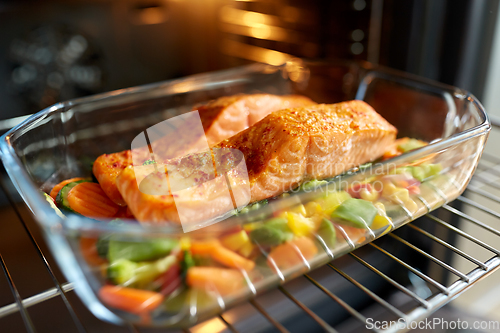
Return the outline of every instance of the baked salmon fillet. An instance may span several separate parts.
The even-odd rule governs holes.
[[[198,110],[200,118],[205,134],[206,139],[200,136],[193,135],[188,123],[182,124],[184,128],[180,128],[155,141],[153,150],[157,156],[161,156],[162,160],[178,157],[197,151],[199,146],[213,145],[236,134],[253,125],[272,112],[283,109],[317,104],[305,96],[293,95],[282,96],[267,94],[255,94],[247,95],[241,94],[233,96],[222,97],[204,104],[195,106],[192,110]],[[93,172],[97,180],[108,197],[118,205],[124,206],[126,203],[116,186],[116,178],[127,166],[132,165],[132,154],[129,149],[118,153],[104,154],[98,157],[93,165]],[[134,159],[136,166],[151,158],[148,146],[134,151]]]
[[[251,189],[251,201],[256,201],[275,196],[293,189],[305,181],[333,177],[354,167],[374,160],[383,155],[387,147],[396,140],[397,130],[365,102],[356,100],[330,105],[324,104],[278,111],[268,116],[254,126],[220,143],[215,147],[239,149],[243,154],[246,162]]]
[[[350,101],[331,105],[322,104],[282,110],[272,113],[251,127],[213,146],[211,150],[228,148],[239,150],[244,157],[248,174],[248,182],[250,186],[249,203],[278,195],[295,187],[308,180],[332,177],[348,170],[355,166],[374,160],[383,155],[387,147],[394,143],[397,132],[396,128],[390,124],[363,101]],[[139,190],[136,174],[133,167],[128,167],[117,177],[117,187],[135,217],[142,222],[163,223],[167,221],[179,222],[174,197],[168,194],[167,183],[162,183],[165,190],[162,195],[146,194]],[[197,198],[192,205],[198,205],[204,201],[211,202],[211,196],[217,198],[219,193],[211,193],[200,184]],[[225,208],[210,204],[203,218],[212,218],[216,215],[226,213]]]

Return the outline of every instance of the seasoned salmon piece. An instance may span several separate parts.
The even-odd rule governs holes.
[[[193,109],[199,111],[208,144],[211,146],[240,132],[256,123],[272,112],[284,109],[317,104],[305,96],[293,95],[282,96],[267,94],[254,94],[252,95],[238,95],[219,98],[203,105],[197,106]]]
[[[103,154],[96,159],[93,165],[93,172],[101,187],[105,193],[112,201],[121,206],[125,206],[126,204],[116,186],[116,177],[128,166],[132,164],[132,156],[130,150],[126,150],[118,153],[108,154]]]
[[[242,94],[233,96],[222,97],[202,105],[195,106],[192,110],[198,110],[206,139],[195,134],[191,131],[192,124],[188,122],[182,123],[178,128],[152,143],[153,153],[163,161],[198,151],[200,146],[213,145],[236,134],[254,124],[272,112],[282,109],[315,104],[312,100],[304,96],[294,95],[281,96],[268,94],[258,94],[246,95]],[[116,186],[116,177],[123,169],[132,164],[132,153],[128,150],[116,153],[100,155],[96,160],[93,166],[93,172],[104,191],[113,202],[124,207],[125,203]],[[150,152],[147,146],[134,151],[134,161],[141,164],[150,158]]]
[[[228,176],[216,173],[212,159],[212,151],[195,154],[199,155],[205,155],[206,160],[203,165],[194,167],[191,171],[187,172],[187,168],[181,167],[177,168],[177,172],[170,171],[167,178],[166,165],[157,164],[155,171],[151,169],[151,166],[127,167],[118,176],[116,180],[118,189],[123,196],[134,216],[137,220],[157,223],[174,222],[178,223],[182,222],[184,231],[191,231],[207,225],[206,220],[210,222],[224,214],[238,207],[243,207],[241,203],[247,204],[250,200],[250,189],[246,175],[240,176],[241,169],[238,161],[231,161],[217,170],[221,171]],[[177,178],[189,182],[193,182],[195,186],[182,186],[176,189],[173,181]],[[179,161],[188,159],[194,155],[189,155],[185,158],[175,159]]]
[[[335,176],[356,166],[374,160],[383,155],[385,149],[395,141],[397,130],[374,110],[371,106],[362,101],[351,101],[328,105],[324,104],[283,110],[272,113],[254,126],[220,143],[215,147],[238,149],[243,153],[247,166],[251,189],[251,201],[256,201],[275,196],[292,189],[304,182],[313,179],[322,179]]]
[[[275,196],[294,188],[303,182],[312,179],[322,179],[335,176],[355,166],[374,160],[383,155],[385,149],[395,141],[397,130],[363,101],[351,101],[329,105],[316,105],[282,110],[272,113],[253,126],[214,146],[212,150],[226,148],[237,149],[242,153],[246,162],[250,187],[250,202],[256,201]],[[133,169],[129,167],[123,171],[117,179],[118,188],[137,220],[159,223],[168,221],[180,222],[172,195],[147,195],[138,190],[136,177],[142,177],[135,174]],[[202,195],[210,195],[210,190],[217,191],[207,186],[206,191],[194,192],[192,204],[188,197],[183,204],[206,208],[206,217],[227,212],[228,202],[214,200],[208,206]]]

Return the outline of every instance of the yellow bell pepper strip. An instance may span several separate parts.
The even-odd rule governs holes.
[[[307,213],[304,205],[301,204],[301,205],[296,206],[289,210],[288,212],[291,212],[305,216],[306,216]]]
[[[390,225],[390,221],[391,222],[389,217],[380,215],[376,215],[374,219],[371,228],[372,230],[376,230],[380,229],[385,228]]]
[[[322,212],[322,208],[321,207],[318,203],[314,201],[311,201],[304,205],[306,214],[305,215],[306,217],[310,217],[314,215]]]
[[[379,198],[379,192],[373,189],[369,190],[365,188],[363,189],[361,189],[359,193],[361,199],[368,201],[374,202],[375,201]]]
[[[351,226],[357,228],[366,228],[370,227],[374,219],[377,214],[377,209],[371,202],[360,199],[356,199],[352,198],[345,201],[331,214],[331,217],[341,224]]]
[[[179,241],[180,250],[185,251],[189,250],[191,245],[191,241],[190,241],[189,237],[181,237]]]
[[[418,205],[410,197],[410,191],[405,188],[396,187],[393,183],[385,181],[384,186],[382,192],[382,196],[395,203],[405,206],[409,211],[413,213],[418,210]]]
[[[247,231],[245,232],[250,232],[255,229],[259,228],[262,224],[262,222],[258,221],[260,222],[254,222],[243,225],[243,230]]]
[[[314,222],[310,219],[303,216],[303,215],[291,212],[287,212],[285,215],[288,221],[288,226],[293,233],[298,237],[307,236],[311,234],[315,230],[315,226]]]
[[[238,252],[239,249],[247,243],[251,241],[250,240],[246,231],[242,230],[238,231],[240,232],[233,233],[229,235],[222,238],[221,241],[222,245],[227,248],[233,251]]]
[[[390,217],[388,217],[386,212],[385,205],[381,202],[377,202],[373,205],[377,208],[378,213],[373,222],[371,228],[373,230],[385,229],[382,235],[387,233],[392,230],[392,221]]]
[[[323,211],[326,215],[330,215],[340,204],[351,197],[347,192],[343,191],[338,191],[327,194],[325,197],[316,200],[316,201],[321,207]]]
[[[243,257],[248,258],[254,253],[255,247],[251,242],[247,242],[249,243],[245,243],[239,250],[238,253],[242,255]]]

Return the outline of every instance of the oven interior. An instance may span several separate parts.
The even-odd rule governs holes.
[[[489,64],[498,7],[498,1],[451,0],[402,2],[395,0],[304,1],[294,0],[258,1],[193,0],[189,2],[174,0],[150,1],[7,1],[0,5],[0,83],[7,89],[0,89],[1,113],[0,131],[4,132],[28,115],[60,100],[254,62],[279,63],[291,56],[319,59],[341,59],[367,61],[406,71],[463,88],[482,98]],[[500,174],[494,142],[500,135],[500,122],[493,121],[493,132],[469,189],[455,201],[396,231],[319,269],[224,312],[219,316],[185,330],[191,332],[358,332],[366,330],[367,317],[378,321],[417,320],[435,317],[452,320],[458,316],[474,321],[480,312],[457,312],[459,307],[442,307],[459,295],[466,293],[450,304],[462,304],[471,299],[466,291],[473,285],[484,294],[500,292],[492,283],[485,287],[480,280],[492,274],[486,281],[498,280],[499,255],[500,186],[496,181]],[[115,326],[99,321],[83,306],[59,271],[31,214],[2,170],[1,180],[0,247],[0,325],[2,332],[87,332],[160,332],[160,329]],[[328,73],[333,81],[330,98],[337,100],[347,99],[353,79],[349,72]],[[481,298],[474,299],[483,314],[499,313],[500,304],[490,299],[491,307],[481,307]],[[396,326],[385,331],[399,331]]]

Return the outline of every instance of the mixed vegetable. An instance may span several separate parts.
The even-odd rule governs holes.
[[[347,243],[360,244],[372,235],[390,231],[392,222],[386,208],[394,206],[404,206],[410,213],[419,209],[412,196],[420,194],[421,184],[440,173],[441,165],[425,161],[397,168],[386,174],[373,176],[360,182],[352,183],[342,190],[326,190],[309,202],[274,212],[272,216],[263,216],[252,222],[233,227],[216,236],[201,238],[187,234],[181,238],[158,237],[149,239],[109,235],[93,238],[80,237],[79,242],[81,254],[85,261],[97,271],[106,282],[99,292],[99,297],[108,306],[131,313],[141,315],[163,307],[167,311],[172,311],[171,304],[184,302],[186,293],[195,290],[211,297],[227,296],[247,291],[251,285],[271,275],[285,276],[308,265],[315,256]],[[109,223],[123,223],[121,219],[133,217],[126,207],[119,207],[106,197],[99,184],[85,178],[72,178],[57,184],[46,198],[59,214],[79,214],[92,218],[116,218]],[[390,153],[390,157],[424,145],[420,140],[405,139]],[[314,180],[301,185],[298,191],[308,191],[329,183],[325,181]],[[267,204],[267,200],[248,207],[238,213],[243,214]]]

